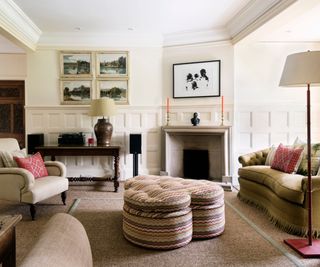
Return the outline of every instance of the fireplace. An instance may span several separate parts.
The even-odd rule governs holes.
[[[208,150],[190,149],[183,149],[183,177],[187,178],[198,179],[208,179],[209,177],[209,155]]]
[[[198,150],[207,151],[208,157],[208,174],[200,174],[204,177],[196,177],[195,173],[199,173],[202,167],[198,167],[197,164],[187,164],[194,170],[189,170],[194,172],[190,178],[198,178],[211,180],[222,181],[222,176],[230,176],[230,156],[231,126],[167,126],[163,127],[165,146],[165,151],[163,161],[163,168],[170,176],[177,177],[183,177],[188,178],[184,172],[184,151],[187,150],[200,151]]]

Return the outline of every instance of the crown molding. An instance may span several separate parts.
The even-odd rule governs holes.
[[[29,18],[12,0],[2,0],[0,3],[0,28],[5,32],[10,35],[24,45],[32,50],[36,50],[37,43],[41,34],[41,31]]]
[[[254,31],[261,26],[284,10],[297,1],[298,0],[271,0],[267,1],[251,0],[233,19],[229,21],[226,27],[228,29],[229,33],[232,38],[232,43],[234,44],[238,42]]]
[[[81,48],[92,47],[96,48],[115,47],[139,47],[143,46],[156,47],[161,47],[163,42],[162,36],[158,34],[150,34],[128,33],[110,33],[106,34],[100,33],[79,33],[75,32],[71,33],[67,32],[53,33],[48,33],[44,32],[41,36],[38,43],[38,49],[57,48],[62,48],[66,49],[71,48]]]
[[[230,39],[231,36],[229,34],[225,28],[217,28],[213,29],[206,30],[192,31],[188,31],[172,33],[164,35],[164,39],[163,44],[164,47],[177,46],[194,44],[225,41]]]

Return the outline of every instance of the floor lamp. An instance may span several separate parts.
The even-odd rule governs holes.
[[[308,180],[307,184],[308,212],[308,239],[287,239],[283,241],[305,258],[311,258],[320,257],[320,240],[314,239],[312,237],[312,192],[311,169],[311,132],[310,97],[310,84],[320,84],[320,51],[310,51],[306,52],[298,53],[287,56],[281,79],[279,85],[288,87],[305,86],[307,87],[307,144]]]

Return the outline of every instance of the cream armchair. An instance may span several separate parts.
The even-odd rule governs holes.
[[[45,163],[49,176],[43,177],[36,179],[34,177],[28,170],[16,167],[0,167],[0,199],[30,204],[30,212],[33,221],[35,218],[36,212],[36,208],[35,204],[58,194],[61,194],[62,201],[65,206],[66,192],[68,189],[68,180],[66,177],[66,169],[63,163],[55,161],[46,161]],[[0,138],[0,151],[6,151],[11,153],[20,149],[17,140],[12,138]]]

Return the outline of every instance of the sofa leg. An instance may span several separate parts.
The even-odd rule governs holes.
[[[35,220],[36,211],[36,207],[35,204],[30,204],[30,211],[32,220]]]
[[[67,192],[65,191],[61,193],[61,198],[64,205],[66,205]]]

